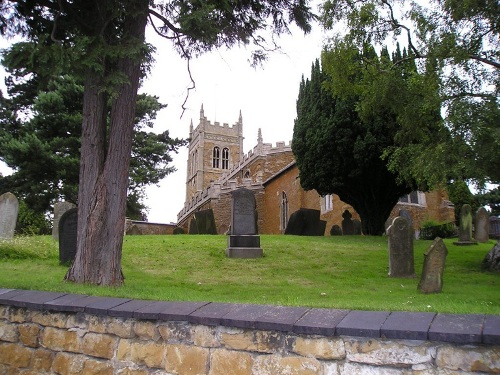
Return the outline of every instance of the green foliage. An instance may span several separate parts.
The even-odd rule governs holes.
[[[446,238],[455,237],[457,233],[457,229],[456,228],[455,223],[442,223],[431,220],[423,222],[421,228],[419,238],[422,240],[434,240],[437,236],[443,239]]]
[[[19,209],[17,222],[16,229],[16,234],[25,235],[41,235],[50,234],[52,229],[50,221],[45,217],[43,213],[36,212],[28,207],[24,201],[20,201],[19,205]]]
[[[475,199],[479,202],[480,206],[489,206],[491,210],[491,215],[496,216],[500,216],[500,187],[496,187],[496,188],[489,191],[485,193],[475,195]]]
[[[168,236],[124,236],[123,270],[126,275],[126,284],[120,288],[108,288],[64,282],[62,278],[67,268],[59,265],[57,245],[50,236],[22,238],[0,242],[0,285],[4,288],[33,289],[139,299],[176,301],[204,301],[227,303],[245,303],[385,311],[427,311],[444,313],[485,314],[500,314],[499,274],[480,271],[482,259],[494,245],[494,241],[465,248],[453,245],[453,239],[444,240],[448,250],[442,294],[425,295],[417,292],[425,251],[432,242],[417,240],[414,245],[416,278],[400,279],[387,277],[388,261],[386,237],[359,236],[335,236],[313,237],[270,235],[261,235],[264,258],[242,261],[225,257],[226,237],[209,235],[174,235]]]
[[[316,61],[313,65],[310,79],[302,80],[300,85],[292,147],[300,174],[301,186],[307,190],[316,189],[320,195],[337,194],[341,200],[353,206],[361,218],[363,234],[380,235],[384,233],[384,224],[394,206],[400,197],[411,192],[417,187],[411,182],[401,182],[396,174],[389,171],[382,157],[384,151],[395,144],[395,136],[401,127],[393,109],[384,98],[382,94],[376,105],[372,105],[359,109],[363,104],[363,90],[377,90],[378,84],[376,75],[372,72],[375,66],[383,66],[391,61],[388,54],[383,52],[380,58],[369,45],[361,52],[346,46],[337,45],[331,50],[325,50],[322,55],[323,67]],[[405,81],[404,70],[399,70],[399,79],[393,78],[394,84],[403,85],[398,81]]]
[[[468,1],[416,2],[364,0],[353,2],[344,0],[328,0],[323,3],[321,18],[325,28],[340,30],[331,40],[331,44],[348,46],[353,50],[362,50],[367,43],[383,48],[390,38],[407,42],[408,53],[393,61],[393,66],[375,72],[380,78],[377,92],[351,82],[345,76],[342,84],[352,90],[359,89],[363,94],[359,107],[361,111],[376,103],[381,94],[393,92],[392,97],[388,96],[403,127],[399,134],[398,143],[384,152],[391,170],[396,171],[405,179],[414,178],[419,182],[436,186],[454,180],[473,180],[480,185],[488,181],[494,183],[500,181],[500,123],[499,119],[500,65],[500,29],[498,19],[500,12],[500,3],[495,0]],[[408,80],[405,91],[393,90],[391,76],[399,66],[411,61],[419,73]],[[442,109],[443,121],[436,120],[436,107]],[[413,96],[416,100],[405,105],[398,105],[409,96]]]

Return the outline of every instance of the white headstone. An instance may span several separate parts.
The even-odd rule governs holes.
[[[19,203],[17,199],[14,194],[8,192],[0,195],[0,238],[7,239],[13,238],[16,226],[19,209]]]

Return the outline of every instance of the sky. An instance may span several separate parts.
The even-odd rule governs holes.
[[[152,131],[160,133],[168,129],[171,137],[188,138],[191,119],[195,128],[199,121],[199,112],[202,104],[207,119],[212,122],[227,123],[232,126],[238,119],[241,110],[243,120],[244,150],[245,154],[257,144],[258,128],[262,130],[263,141],[267,143],[290,142],[293,135],[293,125],[296,114],[295,105],[302,76],[309,77],[312,63],[320,54],[323,43],[324,34],[320,26],[315,24],[311,33],[306,35],[296,27],[291,27],[292,34],[279,37],[276,41],[281,48],[281,52],[271,52],[262,67],[252,68],[249,63],[250,51],[242,47],[211,52],[191,61],[190,69],[196,85],[196,89],[190,91],[183,114],[182,106],[187,94],[187,88],[191,85],[186,62],[174,51],[170,42],[157,36],[152,29],[148,29],[147,41],[156,47],[155,63],[140,92],[158,96],[160,101],[168,106],[159,113]],[[187,146],[182,148],[178,154],[173,154],[173,164],[177,170],[161,181],[159,185],[147,187],[145,204],[149,207],[148,221],[158,223],[177,223],[177,213],[182,209],[185,199],[187,152]],[[4,72],[0,70],[1,88],[5,94],[3,83]],[[0,48],[7,47],[7,41],[0,39]],[[9,170],[0,164],[0,172],[6,174]]]

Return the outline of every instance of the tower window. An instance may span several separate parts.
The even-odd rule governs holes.
[[[213,152],[213,160],[212,167],[215,168],[219,168],[220,164],[220,148],[218,147],[214,147]]]
[[[222,151],[222,169],[229,169],[229,150],[228,148],[224,148]]]

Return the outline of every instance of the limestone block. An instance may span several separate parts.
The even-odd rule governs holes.
[[[7,320],[9,316],[10,309],[9,306],[4,305],[0,305],[0,319],[4,319]]]
[[[107,324],[106,332],[117,336],[123,338],[131,338],[135,336],[133,328],[134,323],[131,319],[114,318],[110,318]]]
[[[460,348],[449,345],[446,345],[438,348],[436,362],[437,367],[456,371],[457,370],[477,372],[500,373],[500,349],[498,346],[494,347],[473,347],[469,346]]]
[[[72,354],[68,353],[60,352],[56,354],[52,367],[52,371],[58,374],[73,375],[78,375],[82,373],[86,356]]]
[[[312,356],[318,359],[334,360],[343,359],[346,355],[344,342],[341,338],[332,339],[320,337],[314,338],[297,337],[293,339],[291,346],[291,351],[302,356]]]
[[[43,331],[41,335],[41,345],[46,348],[57,351],[80,352],[81,344],[81,339],[76,331],[69,331],[61,329],[50,327],[46,327]]]
[[[367,339],[349,339],[345,340],[346,356],[347,360],[354,362],[364,363],[378,366],[385,365],[399,366],[419,364],[432,362],[436,354],[436,348],[427,342],[415,341],[408,341],[402,342]]]
[[[31,314],[24,309],[25,308],[10,307],[9,320],[14,323],[23,323],[29,321],[31,318]]]
[[[67,319],[65,328],[69,329],[74,328],[85,330],[88,330],[89,323],[88,320],[88,315],[83,313],[78,313],[74,314],[70,314]]]
[[[143,369],[139,369],[127,367],[119,370],[115,373],[118,375],[149,375],[148,371],[147,371]]]
[[[260,355],[254,360],[253,373],[261,375],[273,375],[277,374],[298,375],[316,375],[321,373],[322,365],[318,360],[311,358],[294,356],[288,357],[282,357],[278,355]]]
[[[26,346],[33,347],[38,347],[39,344],[38,339],[40,331],[40,326],[36,324],[32,323],[26,323],[18,326],[19,334],[19,338],[22,343]],[[1,332],[1,327],[0,330]]]
[[[212,348],[220,346],[220,341],[217,335],[217,331],[215,327],[204,326],[199,324],[192,329],[192,338],[194,345],[202,347],[208,347]]]
[[[225,375],[229,374],[240,375],[252,375],[253,358],[249,353],[237,351],[233,351],[222,349],[216,349],[211,352],[210,361],[211,366],[210,367],[209,375]]]
[[[0,364],[3,364],[11,366],[15,368],[19,368],[28,367],[31,360],[33,350],[25,347],[21,345],[12,343],[6,343],[4,344],[0,344]]]
[[[18,330],[17,326],[13,324],[9,324],[8,322],[4,321],[0,321],[0,341],[15,342],[19,341],[18,340]]]
[[[344,363],[342,371],[341,369],[341,374],[358,375],[408,375],[412,373],[407,370],[385,367],[377,367],[366,365],[359,364],[355,363]]]
[[[144,364],[149,367],[155,368],[159,368],[163,367],[163,361],[166,351],[166,347],[164,344],[160,344],[149,342],[139,342],[126,339],[121,339],[118,345],[116,358],[120,361],[131,361],[137,364]]]
[[[33,371],[39,372],[49,372],[53,362],[55,355],[55,353],[51,351],[43,349],[38,349],[34,351],[31,362],[30,367]]]
[[[167,350],[165,368],[166,371],[176,374],[191,375],[203,375],[207,374],[209,354],[209,349],[201,348],[187,345],[167,344]]]
[[[283,346],[283,336],[280,332],[262,331],[246,331],[234,329],[228,329],[221,333],[221,344],[229,349],[242,350],[266,353],[274,353]]]
[[[62,328],[66,328],[66,322],[68,318],[67,314],[52,312],[45,311],[41,312],[37,311],[34,311],[31,317],[31,321],[40,325],[48,327]]]
[[[84,363],[82,374],[89,375],[113,375],[113,364],[108,361],[102,361],[90,359],[86,359]]]
[[[191,326],[183,322],[178,322],[172,321],[174,322],[169,322],[165,324],[158,326],[159,332],[163,340],[171,342],[188,343],[192,343],[192,337]]]
[[[335,363],[327,362],[328,363],[323,363],[323,369],[322,374],[327,375],[341,375],[341,367],[339,364]]]
[[[160,336],[158,330],[155,323],[148,321],[137,321],[133,326],[134,333],[141,339],[146,340],[157,340]]]
[[[106,334],[99,334],[90,332],[86,334],[83,338],[82,345],[82,353],[95,357],[107,359],[111,359],[118,339],[114,336]]]
[[[92,332],[101,333],[106,333],[107,331],[108,323],[110,319],[109,317],[105,316],[101,316],[89,315],[88,318],[88,330]]]

